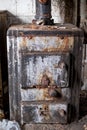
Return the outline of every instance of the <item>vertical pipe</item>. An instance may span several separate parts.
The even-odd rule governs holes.
[[[38,20],[43,20],[45,25],[49,24],[47,25],[52,24],[53,24],[53,20],[50,18],[52,17],[51,14],[51,0],[36,0],[36,14],[35,19]]]

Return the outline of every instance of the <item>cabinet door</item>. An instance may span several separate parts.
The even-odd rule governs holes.
[[[44,54],[39,53],[34,55],[33,53],[29,54],[23,53],[21,56],[21,89],[20,87],[21,95],[21,122],[24,123],[67,123],[67,115],[68,103],[71,95],[69,85],[69,66],[69,54],[65,53],[67,54],[44,53]]]

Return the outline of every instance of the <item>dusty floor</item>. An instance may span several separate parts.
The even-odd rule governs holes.
[[[66,130],[87,130],[87,116],[84,117],[77,122],[79,123],[76,123],[74,122],[69,125],[68,125]]]

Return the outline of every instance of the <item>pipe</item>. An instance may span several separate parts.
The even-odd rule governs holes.
[[[36,0],[36,14],[35,19],[38,21],[42,20],[45,26],[46,25],[53,25],[53,19],[50,18],[52,18],[51,13],[51,0]]]

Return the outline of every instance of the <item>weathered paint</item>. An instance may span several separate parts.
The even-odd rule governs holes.
[[[42,83],[42,79],[45,74],[47,76],[49,80],[49,84],[48,85],[44,85],[44,87],[46,87],[50,85],[55,85],[59,87],[68,87],[68,71],[66,67],[67,66],[68,68],[69,64],[69,63],[67,65],[67,61],[68,63],[69,61],[69,55],[67,54],[62,56],[56,55],[44,55],[40,56],[36,55],[31,56],[27,55],[28,56],[22,56],[21,61],[21,75],[22,83],[22,87],[32,87],[40,85],[41,87]]]
[[[50,36],[44,37],[36,37],[30,36],[32,37],[18,37],[18,38],[17,40],[20,46],[20,50],[25,50],[26,52],[26,50],[30,52],[31,51],[46,51],[50,52],[55,51],[61,51],[59,52],[63,51],[66,52],[70,50],[72,50],[74,41],[74,37],[66,37],[68,36],[62,37],[54,37],[56,36],[52,37],[54,36],[48,37]]]
[[[37,31],[42,31],[40,30],[50,31],[54,31],[52,30],[57,31],[63,31],[61,30],[66,31],[67,31],[67,30],[72,32],[73,35],[73,32],[71,31],[75,30],[75,32],[78,31],[82,32],[81,31],[81,30],[74,25],[70,24],[65,23],[67,24],[63,23],[62,24],[60,23],[56,24],[52,26],[53,25],[45,25],[47,26],[44,25],[40,26],[42,25],[38,25],[33,23],[29,23],[29,24],[18,25],[14,26],[16,25],[10,26],[10,28],[8,29],[15,31],[13,30],[22,31],[20,33],[22,36],[23,32],[23,31],[27,30],[25,31],[34,31],[32,30]],[[61,35],[61,32],[60,33]]]
[[[49,103],[45,102],[47,103],[40,103],[39,105],[39,103],[27,105],[22,105],[21,109],[22,115],[21,120],[22,124],[25,123],[29,123],[27,122],[34,123],[66,123],[67,121],[67,104],[63,103],[57,103],[59,102],[55,103]]]
[[[70,95],[71,97],[70,92],[70,88],[61,88],[63,89],[59,88],[55,88],[54,91],[56,89],[58,92],[59,93],[61,94],[61,98],[60,96],[55,98],[56,97],[51,97],[49,93],[51,90],[52,89],[54,88],[35,88],[33,89],[25,89],[27,90],[23,89],[21,91],[21,97],[22,101],[38,101],[47,100],[48,101],[53,100],[51,101],[55,100],[59,100],[57,101],[61,100],[59,99],[70,100]]]
[[[81,65],[82,44],[82,38],[78,38],[83,35],[82,34],[81,30],[76,28],[73,29],[68,27],[68,29],[63,26],[62,25],[61,29],[53,27],[53,29],[49,27],[45,27],[39,26],[39,28],[33,29],[27,27],[21,26],[14,26],[9,29],[7,33],[7,41],[8,61],[9,83],[9,88],[10,110],[10,117],[12,120],[15,119],[21,123],[35,123],[36,121],[40,123],[67,123],[67,117],[70,117],[69,120],[70,122],[71,115],[71,113],[76,114],[75,119],[78,115],[79,97],[79,90],[80,82],[81,80],[79,76],[80,74],[80,66],[77,64]],[[49,112],[42,109],[44,105],[46,105]],[[60,106],[62,110],[59,110]],[[57,113],[56,115],[57,111],[58,110],[58,115]],[[38,27],[38,26],[34,26],[34,27]],[[59,50],[56,48],[60,48]],[[51,116],[51,118],[47,118]],[[73,107],[73,112],[72,110]]]

